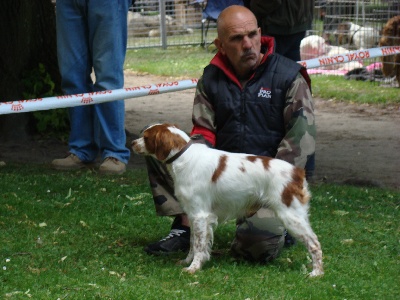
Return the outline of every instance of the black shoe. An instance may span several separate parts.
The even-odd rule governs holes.
[[[168,236],[164,238],[157,242],[150,244],[143,250],[149,254],[156,255],[166,255],[174,253],[181,251],[182,252],[187,252],[190,248],[190,227],[185,226],[176,224],[177,220],[175,219],[170,232]]]
[[[285,238],[284,247],[290,247],[296,244],[296,239],[293,237],[285,230]]]

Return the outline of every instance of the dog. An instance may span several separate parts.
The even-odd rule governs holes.
[[[382,32],[382,36],[379,43],[380,46],[400,46],[400,15],[392,18],[388,20],[388,21],[383,28]],[[382,56],[382,62],[383,66],[382,71],[385,76],[396,76],[397,81],[400,87],[400,54],[395,54],[397,55]]]
[[[317,35],[311,35],[302,39],[300,45],[300,52],[301,60],[306,60],[315,58],[326,55],[327,49],[327,44],[324,38]]]
[[[263,206],[268,206],[273,210],[289,232],[306,246],[311,256],[313,269],[308,276],[313,277],[323,275],[322,250],[317,237],[310,225],[308,218],[308,211],[310,194],[303,169],[297,168],[285,161],[267,157],[244,154],[231,153],[214,149],[190,137],[175,125],[166,123],[152,125],[143,131],[142,137],[132,141],[131,147],[135,153],[152,157],[165,164],[174,181],[175,194],[185,212],[188,216],[191,226],[190,250],[186,259],[179,264],[191,264],[183,270],[192,274],[201,269],[202,265],[210,259],[211,248],[213,241],[213,228],[220,222],[235,218],[247,216],[249,212],[254,212]]]
[[[340,46],[347,43],[350,45],[354,45],[358,49],[365,49],[373,47],[377,45],[379,40],[379,31],[371,27],[363,27],[351,22],[345,22],[339,24],[336,31],[336,35],[338,36],[338,42]]]

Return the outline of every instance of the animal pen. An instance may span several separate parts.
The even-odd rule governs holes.
[[[348,1],[340,0],[333,0],[321,1],[315,0],[314,19],[312,25],[301,45],[301,56],[303,60],[346,53],[350,51],[374,48],[378,47],[383,28],[389,19],[400,15],[400,0],[352,0]],[[128,18],[128,49],[159,47],[165,49],[172,46],[203,46],[206,51],[214,51],[212,42],[216,35],[216,23],[214,18],[207,16],[207,1],[201,0],[176,0],[172,1],[160,0],[136,0],[130,10]],[[395,72],[386,78],[382,76],[382,70],[381,58],[372,58],[315,68],[309,71],[311,73],[355,76],[357,79],[377,81],[387,85],[396,85]],[[389,64],[396,66],[398,74],[400,74],[400,57],[396,60],[390,59]],[[400,46],[399,32],[396,33],[397,40],[393,38],[394,44],[389,46]],[[231,2],[226,0],[220,2]]]

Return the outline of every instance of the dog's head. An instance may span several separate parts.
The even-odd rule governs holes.
[[[338,24],[337,28],[334,33],[334,34],[338,39],[338,44],[340,45],[351,42],[349,40],[350,29],[352,24],[351,22],[344,22],[339,24]]]
[[[166,123],[164,124],[155,124],[148,127],[144,129],[142,133],[142,137],[132,141],[131,145],[134,152],[138,154],[151,156],[160,161],[163,162],[170,158],[177,153],[187,144],[190,139],[188,135],[183,131],[179,129],[176,125]]]

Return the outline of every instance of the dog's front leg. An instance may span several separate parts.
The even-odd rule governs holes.
[[[197,215],[193,218],[191,218],[191,250],[193,257],[190,257],[190,253],[185,261],[188,263],[192,260],[190,266],[183,270],[192,274],[199,270],[202,266],[210,257],[209,248],[208,246],[210,241],[209,240],[210,237],[207,231],[208,229],[208,216],[204,214],[200,214],[202,215]]]

